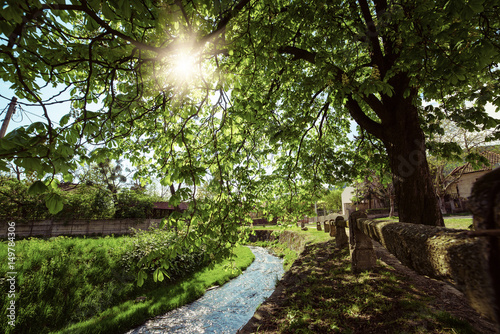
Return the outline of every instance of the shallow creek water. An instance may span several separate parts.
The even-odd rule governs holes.
[[[264,247],[250,247],[255,256],[254,262],[239,276],[220,287],[206,292],[204,296],[194,302],[152,319],[148,321],[143,325],[125,334],[176,333],[186,334],[191,333],[234,333],[248,322],[253,315],[257,307],[274,291],[276,283],[284,273],[282,260],[270,254]]]

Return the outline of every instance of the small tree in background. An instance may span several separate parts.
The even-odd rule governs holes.
[[[327,192],[322,199],[321,202],[324,203],[326,210],[334,212],[337,212],[342,210],[342,195],[343,189],[332,189]]]

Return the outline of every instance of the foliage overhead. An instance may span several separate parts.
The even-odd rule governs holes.
[[[359,153],[348,136],[355,120],[368,138],[377,138],[388,157],[402,217],[409,221],[439,223],[440,215],[422,207],[437,207],[432,190],[430,175],[425,159],[425,134],[440,130],[440,119],[449,118],[466,129],[498,128],[498,122],[487,115],[484,108],[487,101],[500,106],[497,63],[500,59],[499,4],[494,0],[412,0],[401,2],[382,0],[296,2],[287,0],[193,1],[49,1],[29,0],[21,3],[11,0],[0,10],[0,79],[12,84],[17,96],[42,106],[47,120],[13,131],[0,141],[0,169],[9,161],[41,175],[65,174],[68,178],[77,161],[102,162],[109,158],[127,158],[139,169],[136,175],[146,183],[156,176],[164,186],[179,185],[170,198],[172,205],[192,201],[183,218],[194,226],[182,241],[188,243],[201,238],[220,238],[233,243],[238,239],[237,226],[255,206],[276,202],[303,203],[298,194],[320,197],[321,184],[343,181],[360,172]],[[71,110],[56,125],[49,112],[63,97],[71,101]],[[209,198],[196,199],[196,189],[211,178]],[[45,87],[63,87],[61,95],[47,97],[38,93]],[[278,215],[285,211],[300,216],[304,212],[282,206]],[[57,210],[58,198],[52,198],[50,204]],[[178,212],[169,223],[182,217]]]

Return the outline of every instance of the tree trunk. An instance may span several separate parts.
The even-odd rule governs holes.
[[[390,194],[390,208],[389,217],[393,217],[394,215],[395,209],[394,211],[395,204],[394,206],[395,199],[393,194]]]
[[[418,109],[409,103],[401,106],[393,114],[395,118],[391,127],[386,126],[386,139],[384,143],[386,147],[393,176],[393,181],[398,208],[400,222],[439,226],[444,226],[442,215],[439,207],[426,157],[425,138],[418,119]]]
[[[442,213],[443,214],[447,214],[447,213],[444,197],[438,196],[438,200],[440,209]]]

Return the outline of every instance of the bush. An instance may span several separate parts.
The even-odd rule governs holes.
[[[31,184],[27,181],[21,181],[0,175],[0,220],[14,219],[21,220],[43,220],[53,218],[65,220],[84,219],[139,218],[147,218],[152,216],[153,206],[156,198],[135,190],[123,190],[115,194],[96,186],[81,184],[69,191],[55,190],[64,200],[63,210],[55,215],[51,214],[45,205],[44,196],[27,194]]]
[[[137,274],[140,269],[146,269],[147,274],[152,274],[157,269],[161,267],[162,258],[162,254],[165,250],[169,250],[178,238],[178,234],[170,231],[161,230],[153,227],[146,231],[138,230],[134,230],[133,241],[133,248],[125,253],[122,258],[125,268],[130,272]],[[182,247],[180,252],[168,262],[168,267],[165,271],[168,278],[172,281],[184,276],[207,263],[204,259],[204,254],[203,247],[195,252],[184,247]],[[149,268],[144,265],[138,266],[139,261],[153,254],[150,263],[152,264]],[[148,275],[148,279],[153,276]]]
[[[10,218],[15,218],[29,220],[43,220],[49,218],[50,215],[43,199],[40,196],[28,195],[28,189],[30,185],[27,181],[19,181],[13,178],[2,176],[0,176],[0,219],[6,220]]]
[[[114,218],[146,218],[151,217],[152,214],[154,198],[145,194],[140,191],[126,190],[116,194],[115,207],[115,211]]]
[[[60,192],[64,199],[64,207],[59,213],[55,215],[55,218],[68,220],[77,219],[105,219],[112,218],[115,212],[112,199],[109,193],[99,188],[85,185],[80,185],[75,190],[67,192]]]

